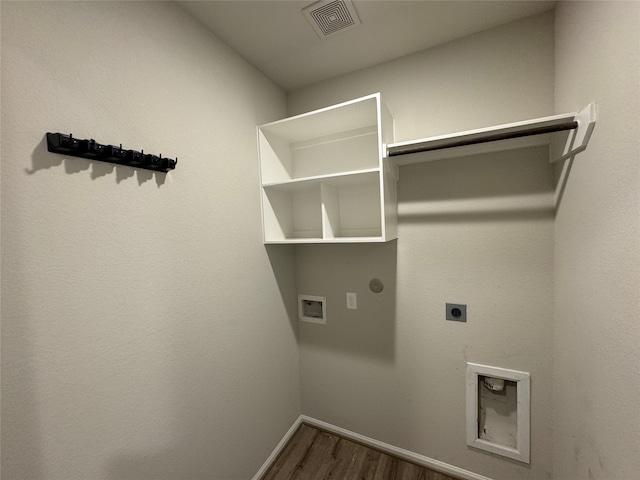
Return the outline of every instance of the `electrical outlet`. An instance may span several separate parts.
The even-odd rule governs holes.
[[[346,303],[347,309],[352,309],[356,310],[357,308],[357,297],[356,293],[351,293],[347,292],[346,295]]]
[[[466,322],[466,304],[454,304],[446,303],[446,320],[457,321],[462,322]]]

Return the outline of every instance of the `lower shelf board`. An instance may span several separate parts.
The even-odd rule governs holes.
[[[274,463],[260,480],[334,479],[347,480],[385,480],[389,479],[404,480],[459,480],[456,478],[401,459],[352,441],[338,435],[321,430],[302,422]]]
[[[387,241],[382,237],[344,237],[322,238],[289,237],[277,240],[270,239],[264,240],[264,244],[318,244],[341,243],[383,243]]]

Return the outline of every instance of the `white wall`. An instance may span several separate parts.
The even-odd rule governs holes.
[[[588,149],[574,160],[556,220],[555,239],[554,428],[554,478],[561,480],[584,479],[624,480],[638,477],[640,468],[640,202],[640,2],[559,2],[556,20],[556,108],[560,111],[594,101],[598,104],[598,121]]]
[[[296,247],[297,292],[327,296],[328,326],[305,324],[299,325],[302,413],[498,480],[550,478],[551,466],[553,235],[553,174],[545,148],[401,167],[399,184],[399,240],[383,245],[302,245]],[[398,141],[549,115],[553,112],[553,15],[551,11],[420,53],[289,94],[289,115],[379,91],[394,116]],[[530,466],[466,447],[465,430],[465,371],[466,361],[531,372],[532,384],[532,461]],[[467,324],[445,321],[445,302],[468,303]],[[345,291],[358,293],[358,311],[345,309]],[[369,292],[368,281],[376,276],[386,287],[380,295]]]
[[[300,413],[298,359],[294,325],[288,320],[288,310],[295,306],[292,252],[283,249],[266,252],[261,240],[255,125],[285,116],[285,94],[171,2],[2,2],[2,475],[8,479],[247,480],[255,472]],[[47,153],[44,137],[46,131],[72,133],[76,136],[180,158],[176,170],[165,175]]]

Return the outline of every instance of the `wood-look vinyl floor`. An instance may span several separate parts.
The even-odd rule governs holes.
[[[430,480],[460,480],[455,478],[400,459],[324,431],[319,430],[303,423],[294,434],[282,452],[261,480]]]

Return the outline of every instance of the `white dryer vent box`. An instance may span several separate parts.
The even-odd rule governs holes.
[[[361,23],[356,13],[354,6],[350,0],[322,0],[303,9],[303,13],[320,38],[325,38],[348,29],[355,27]]]
[[[507,457],[525,463],[530,463],[530,373],[471,363],[467,363],[467,416],[467,442],[469,446]]]

